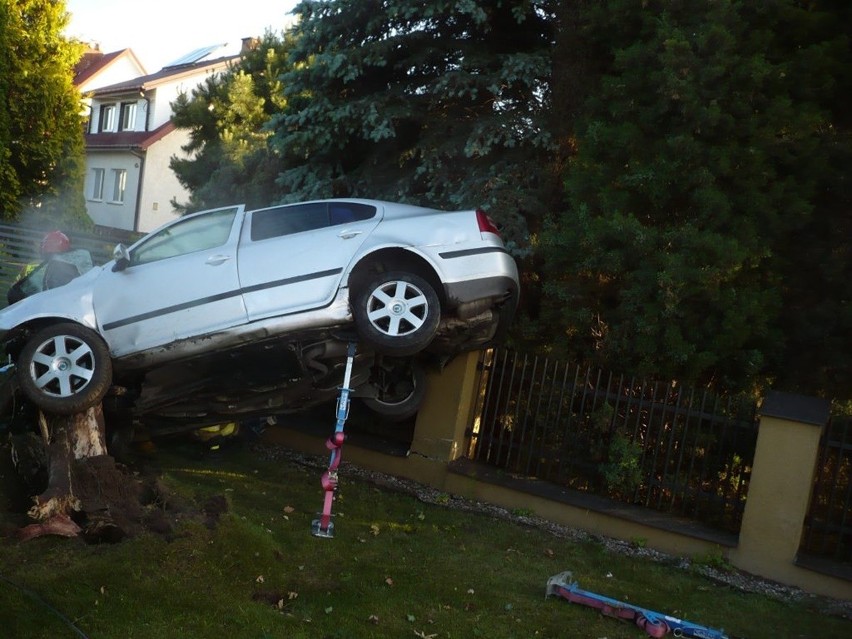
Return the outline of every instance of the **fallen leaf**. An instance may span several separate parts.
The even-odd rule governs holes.
[[[553,558],[555,556],[555,552],[552,549],[548,548],[544,550],[544,555],[549,558]]]
[[[427,635],[424,631],[421,631],[415,630],[414,633],[416,636],[422,639],[433,639],[439,635],[436,634],[431,634]]]
[[[263,575],[259,575],[256,579],[256,583],[262,584],[263,582],[264,584],[265,579]]]
[[[370,527],[370,531],[373,536],[375,536],[379,535],[380,531],[380,527],[376,524],[372,524]]]
[[[333,608],[334,607],[330,606],[324,609],[325,614],[330,614],[333,612]]]
[[[408,614],[406,618],[407,618],[407,621],[413,623],[415,620],[416,622],[416,617],[414,615]]]
[[[289,514],[293,513],[295,510],[295,508],[294,507],[287,505],[289,506],[285,506],[283,510],[284,513]]]
[[[471,594],[471,595],[475,594],[475,593],[474,589],[471,588],[467,590],[467,594]]]
[[[288,591],[288,599],[291,600],[298,598],[298,593],[294,591],[290,591],[289,593]]]
[[[373,614],[368,617],[367,621],[375,625],[378,625],[379,621],[379,617],[377,615]]]
[[[392,587],[394,584],[393,579],[390,577],[386,577],[385,582],[389,587]]]
[[[276,606],[279,610],[283,609],[284,605],[284,599],[282,598],[281,600],[280,598],[276,604]]]

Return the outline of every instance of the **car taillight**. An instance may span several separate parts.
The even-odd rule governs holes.
[[[480,232],[492,233],[496,235],[500,236],[500,232],[494,221],[482,209],[476,209],[476,215],[477,221]]]

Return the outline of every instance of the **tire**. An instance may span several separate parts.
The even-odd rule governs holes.
[[[421,365],[413,361],[392,363],[385,360],[375,375],[376,379],[371,382],[378,392],[375,398],[371,397],[362,398],[362,402],[372,411],[390,421],[402,421],[414,416],[421,406],[425,398],[427,387],[427,373]]]
[[[356,294],[352,310],[357,331],[362,341],[378,353],[395,357],[404,357],[416,354],[428,346],[436,334],[441,314],[440,304],[437,294],[430,284],[415,274],[400,272],[388,272],[379,275],[373,279]]]
[[[112,383],[112,364],[106,344],[98,334],[83,326],[73,323],[60,323],[45,327],[33,334],[24,346],[18,358],[17,367],[20,387],[23,393],[37,406],[46,412],[65,415],[83,412],[101,401]]]

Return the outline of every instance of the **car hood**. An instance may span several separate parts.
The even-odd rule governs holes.
[[[103,271],[111,266],[111,262],[103,266],[97,266],[63,286],[38,293],[0,310],[0,337],[4,338],[18,327],[30,321],[42,318],[58,318],[74,321],[96,330],[97,325],[92,302],[93,284]]]

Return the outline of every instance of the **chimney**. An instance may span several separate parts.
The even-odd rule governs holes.
[[[261,38],[257,37],[246,37],[242,39],[242,43],[240,53],[240,55],[244,55],[252,51],[256,50],[259,46],[261,42]]]

